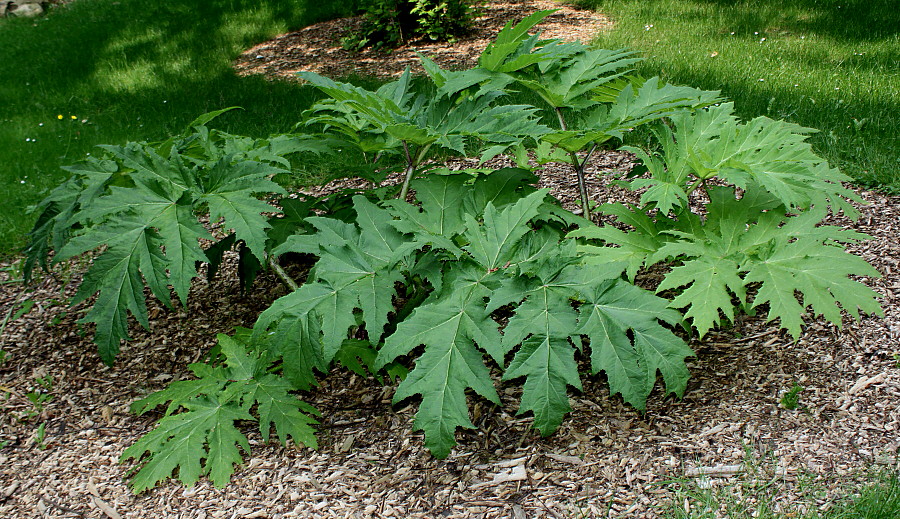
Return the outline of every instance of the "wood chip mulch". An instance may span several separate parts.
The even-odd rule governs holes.
[[[338,19],[317,24],[255,46],[243,53],[233,65],[240,75],[260,74],[269,78],[294,79],[297,71],[315,72],[330,77],[344,77],[352,75],[361,75],[387,78],[399,76],[408,65],[416,73],[423,73],[416,51],[426,55],[446,69],[459,70],[470,68],[477,64],[477,57],[509,20],[518,21],[535,11],[551,9],[559,10],[535,26],[543,38],[559,38],[564,40],[589,42],[599,31],[611,26],[610,21],[600,13],[579,9],[547,0],[528,0],[515,2],[487,2],[471,33],[451,44],[443,42],[417,41],[389,53],[368,49],[355,54],[341,47],[341,38],[362,25],[362,17]]]
[[[132,401],[188,375],[186,365],[199,360],[221,334],[237,325],[251,326],[259,312],[285,291],[272,276],[263,276],[246,295],[237,287],[233,257],[222,276],[196,279],[187,309],[171,311],[151,301],[151,331],[132,326],[132,338],[112,368],[101,364],[89,336],[75,323],[87,308],[65,306],[86,264],[72,261],[23,290],[13,263],[0,264],[0,319],[29,299],[35,306],[21,318],[7,323],[0,344],[7,357],[0,365],[0,442],[8,442],[0,451],[0,518],[278,518],[367,517],[478,518],[660,517],[673,495],[672,478],[691,477],[701,471],[714,473],[703,484],[717,486],[749,478],[765,482],[778,510],[798,513],[806,506],[827,508],[874,466],[896,466],[900,435],[900,304],[900,199],[860,190],[867,202],[857,223],[833,216],[830,222],[870,234],[874,239],[850,248],[884,273],[884,278],[863,280],[884,296],[885,317],[865,316],[860,323],[848,319],[840,329],[810,317],[804,334],[795,343],[761,317],[742,317],[733,329],[720,330],[691,345],[698,357],[690,360],[692,376],[683,400],[664,396],[658,387],[641,414],[610,395],[602,376],[586,377],[583,392],[570,392],[573,411],[554,435],[543,439],[530,427],[531,417],[515,415],[518,391],[512,384],[497,382],[504,405],[495,407],[473,399],[476,430],[458,431],[459,445],[447,460],[435,460],[425,450],[421,433],[411,433],[414,405],[391,407],[392,387],[336,369],[305,399],[322,411],[319,451],[263,444],[253,425],[246,426],[253,448],[229,485],[220,491],[205,480],[190,489],[171,482],[136,497],[129,490],[126,477],[130,466],[117,463],[122,451],[153,426],[155,416],[136,417],[127,411]],[[591,160],[590,193],[599,203],[634,197],[609,183],[631,165],[627,154],[603,153]],[[542,182],[571,208],[577,204],[572,172],[563,166],[549,166],[541,172]],[[28,397],[48,376],[50,400],[37,415]],[[804,387],[797,410],[780,406],[781,395],[796,383]],[[36,442],[39,423],[46,424],[43,442]],[[807,496],[811,484],[823,492]]]

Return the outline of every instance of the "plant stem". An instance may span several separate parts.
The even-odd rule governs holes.
[[[587,163],[598,146],[597,142],[593,143],[591,148],[586,155],[583,161],[582,162],[582,170]]]
[[[431,144],[428,144],[421,147],[416,157],[414,159],[409,151],[406,141],[403,141],[404,150],[406,155],[407,165],[404,176],[404,181],[398,199],[402,200],[406,200],[411,179],[415,171],[417,165],[421,163],[430,148]]]
[[[589,220],[591,219],[590,209],[586,186],[584,171],[584,166],[597,145],[594,145],[583,163],[579,160],[576,153],[572,151],[569,152],[572,162],[573,167],[575,168],[576,174],[582,206],[583,216]],[[567,132],[567,126],[560,107],[554,107],[562,130]]]
[[[402,141],[407,164],[404,176],[404,181],[398,198],[401,200],[406,200],[410,181],[415,168],[415,164],[412,158],[406,141]]]
[[[273,255],[267,255],[267,264],[279,278],[281,282],[287,286],[292,291],[296,291],[299,287],[296,281],[294,281],[278,263]]]
[[[584,174],[583,165],[579,163],[578,158],[575,152],[570,152],[575,168],[584,217],[590,220],[591,218],[589,203],[586,187],[586,183]]]
[[[706,191],[706,179],[700,178],[692,185],[688,188],[687,195],[689,196],[695,191],[699,188],[702,188],[705,193]]]
[[[557,107],[553,107],[558,117],[561,129],[564,131],[567,131],[567,126],[562,113],[561,108]]]

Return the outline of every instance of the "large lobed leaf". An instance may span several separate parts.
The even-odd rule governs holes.
[[[403,279],[403,270],[408,269],[409,253],[401,234],[391,226],[392,216],[386,210],[378,207],[360,195],[353,198],[357,222],[349,223],[321,217],[307,219],[318,232],[310,235],[296,235],[288,238],[274,253],[297,252],[314,254],[319,257],[314,274],[314,282],[306,283],[297,290],[278,300],[261,314],[255,328],[257,336],[272,328],[272,333],[281,340],[293,342],[302,350],[319,350],[318,357],[322,359],[321,366],[327,366],[348,336],[350,328],[356,324],[355,310],[361,310],[369,339],[376,343],[381,336],[396,293],[396,284]],[[287,359],[296,357],[287,342],[282,350]],[[301,378],[302,369],[298,369],[293,377]],[[298,321],[306,324],[298,328]],[[286,369],[296,372],[290,365]]]
[[[374,92],[342,82],[337,82],[310,72],[300,72],[300,76],[331,97],[311,108],[309,122],[327,124],[359,143],[370,141],[373,136],[379,137],[382,151],[403,147],[404,152],[410,152],[410,146],[417,147],[415,164],[420,163],[426,151],[436,146],[464,155],[467,142],[488,142],[481,159],[486,160],[522,141],[534,138],[549,130],[535,118],[536,108],[525,105],[498,105],[494,103],[504,93],[499,89],[484,90],[472,95],[443,91],[436,95],[415,90],[408,69],[398,80],[385,84]],[[438,67],[431,62],[431,71],[440,76]],[[390,136],[389,140],[380,139],[382,135]]]
[[[577,315],[571,303],[573,292],[570,280],[573,273],[569,267],[557,272],[543,272],[543,278],[530,279],[532,287],[524,292],[525,299],[519,304],[504,330],[503,340],[504,352],[511,351],[521,344],[503,375],[505,380],[526,377],[519,413],[530,411],[534,412],[535,426],[544,435],[548,435],[557,429],[565,413],[571,410],[568,400],[568,385],[581,390],[581,383],[575,359],[575,349],[569,339],[575,334]]]
[[[135,403],[131,408],[141,415],[162,404],[169,403],[165,414],[156,427],[124,451],[119,461],[134,459],[138,462],[131,484],[135,494],[150,488],[175,474],[182,483],[192,486],[201,476],[208,476],[219,489],[228,483],[236,465],[242,461],[241,451],[250,452],[250,446],[246,436],[236,426],[236,421],[258,421],[261,435],[267,442],[273,425],[282,444],[289,440],[315,448],[316,442],[311,425],[317,422],[309,415],[318,414],[315,409],[288,393],[294,389],[284,378],[266,372],[271,362],[269,355],[254,352],[242,341],[220,334],[219,345],[224,361],[223,365],[215,368],[202,364],[193,365],[193,370],[198,379],[178,382]],[[255,405],[258,419],[250,412]]]
[[[525,379],[519,413],[533,412],[535,425],[544,435],[554,432],[569,409],[568,387],[581,388],[575,357],[581,334],[590,337],[594,372],[607,371],[614,391],[622,393],[630,403],[641,408],[655,384],[657,373],[662,372],[668,391],[682,394],[688,375],[683,358],[692,354],[683,342],[661,325],[658,318],[675,324],[678,314],[666,308],[666,301],[616,279],[619,270],[579,266],[573,241],[561,241],[559,230],[535,226],[546,214],[545,191],[534,191],[499,209],[491,202],[484,205],[480,219],[464,213],[456,239],[466,243],[460,249],[448,250],[444,278],[422,307],[418,307],[385,341],[375,362],[376,368],[415,351],[418,346],[425,346],[408,378],[398,387],[395,403],[417,394],[423,397],[414,425],[425,432],[426,444],[435,456],[446,456],[455,443],[454,434],[456,427],[472,427],[464,394],[467,388],[495,403],[498,399],[480,349],[504,372],[503,380]],[[427,202],[436,188],[446,197],[473,199],[462,174],[453,179],[431,177],[419,181],[416,191],[423,191]],[[501,336],[491,312],[506,305],[513,312]],[[431,232],[427,226],[408,226],[397,222],[396,227],[409,229],[410,239],[422,243]],[[429,220],[429,212],[446,213],[445,205],[423,202],[418,220]],[[401,202],[391,202],[393,212],[401,216],[414,210]],[[622,379],[619,372],[631,374]]]
[[[109,155],[104,159],[91,159],[79,167],[68,168],[76,175],[44,201],[43,210],[29,246],[26,268],[29,272],[37,264],[45,264],[50,245],[56,249],[55,263],[94,250],[101,251],[88,270],[72,304],[79,303],[98,293],[91,308],[80,322],[96,323],[95,342],[103,362],[111,364],[118,353],[121,341],[128,338],[128,314],[133,314],[141,325],[148,326],[144,289],[145,284],[160,301],[170,306],[170,285],[182,303],[186,303],[192,279],[197,276],[197,264],[209,260],[200,246],[200,240],[212,238],[198,219],[206,211],[214,223],[220,219],[262,264],[269,225],[265,215],[278,209],[256,198],[259,193],[284,194],[283,189],[269,179],[282,169],[222,152],[201,125],[195,134],[159,145],[132,143],[122,146],[103,146]]]
[[[581,249],[589,254],[588,263],[603,263],[623,258],[629,259],[631,268],[652,265],[661,261],[676,261],[675,265],[658,286],[657,292],[676,291],[669,306],[683,310],[701,338],[724,319],[734,321],[736,310],[768,304],[768,320],[777,320],[795,338],[799,336],[804,316],[809,310],[840,327],[842,309],[857,319],[860,312],[879,314],[878,294],[852,276],[880,277],[879,273],[864,260],[845,251],[844,245],[868,238],[863,234],[820,223],[826,215],[826,208],[820,205],[794,216],[788,216],[776,197],[755,186],[738,199],[733,188],[720,187],[710,189],[708,211],[705,223],[690,213],[681,212],[677,223],[660,216],[653,221],[639,208],[625,209],[623,205],[614,212],[637,228],[629,234],[613,228],[586,229],[572,235],[598,239],[619,246],[615,248],[586,245]]]
[[[563,239],[562,228],[578,221],[550,201],[545,190],[536,190],[531,184],[535,178],[525,170],[508,168],[494,172],[468,171],[433,174],[411,183],[419,204],[396,200],[375,204],[360,196],[354,198],[355,217],[348,222],[324,217],[307,218],[315,232],[290,236],[275,252],[309,253],[319,257],[306,284],[280,299],[260,316],[253,334],[274,346],[270,351],[282,360],[283,375],[298,389],[315,384],[315,371],[325,371],[335,357],[361,371],[353,345],[361,344],[361,360],[374,346],[378,356],[367,362],[375,371],[410,355],[416,364],[396,390],[395,403],[420,394],[422,399],[414,426],[425,432],[427,447],[437,456],[447,456],[455,443],[455,429],[474,427],[468,413],[467,390],[499,404],[490,366],[504,371],[503,380],[525,379],[520,413],[533,412],[536,427],[545,435],[555,431],[568,409],[568,387],[582,387],[575,359],[584,335],[598,342],[592,344],[594,372],[607,371],[615,392],[621,392],[632,403],[641,408],[661,371],[669,391],[682,393],[687,375],[683,360],[691,351],[658,321],[677,322],[677,314],[665,308],[665,301],[619,280],[619,269],[579,266],[575,242]],[[513,313],[502,334],[492,312],[505,306]],[[408,286],[406,306],[394,308],[399,283]],[[624,382],[616,378],[619,369],[633,375]]]
[[[681,396],[684,392],[689,375],[684,359],[695,354],[684,342],[667,328],[660,325],[660,321],[673,325],[680,322],[682,316],[666,307],[667,301],[630,284],[610,280],[591,283],[591,289],[582,290],[587,299],[579,309],[579,327],[577,332],[590,338],[592,368],[594,372],[605,371],[612,394],[620,393],[625,401],[638,409],[644,410],[647,397],[656,384],[657,372],[661,373],[665,382],[666,391]]]
[[[769,192],[790,210],[803,210],[815,205],[831,207],[834,212],[842,211],[850,217],[855,217],[857,212],[848,201],[862,202],[859,196],[840,184],[851,179],[832,168],[814,152],[805,137],[814,130],[760,116],[747,123],[742,122],[733,115],[733,103],[724,103],[691,113],[683,113],[672,116],[674,130],[661,128],[660,137],[665,147],[665,159],[670,169],[676,163],[700,179],[719,178],[743,189],[761,188]]]
[[[415,367],[397,389],[393,401],[398,402],[415,394],[422,394],[422,402],[416,415],[415,428],[425,431],[427,446],[436,457],[446,457],[455,443],[454,437],[457,426],[474,428],[469,418],[465,390],[470,387],[483,397],[499,405],[499,400],[481,353],[475,348],[475,343],[488,348],[499,346],[500,336],[497,323],[490,318],[483,301],[489,293],[482,283],[482,274],[471,266],[464,264],[449,271],[443,286],[453,286],[452,293],[416,309],[410,317],[399,324],[395,333],[388,337],[376,360],[376,368],[380,368],[401,355],[407,354],[420,345],[425,345],[425,351],[417,360]]]

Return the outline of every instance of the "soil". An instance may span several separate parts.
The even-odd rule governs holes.
[[[245,294],[237,284],[233,257],[218,277],[196,279],[187,309],[171,310],[151,301],[151,330],[135,326],[114,367],[102,365],[86,332],[76,322],[87,306],[67,307],[87,260],[65,263],[26,288],[18,282],[18,262],[6,262],[0,270],[0,319],[32,301],[31,310],[4,325],[0,346],[6,355],[0,369],[0,517],[216,518],[359,517],[521,518],[544,517],[659,517],[675,496],[674,478],[700,487],[726,487],[739,494],[763,487],[778,511],[796,513],[808,507],[828,508],[874,467],[897,466],[900,420],[900,312],[897,299],[900,295],[900,199],[858,189],[866,203],[857,222],[835,215],[828,222],[870,234],[873,239],[849,248],[874,265],[884,277],[862,280],[881,294],[885,315],[846,320],[840,329],[810,315],[803,335],[795,342],[762,317],[742,316],[733,328],[715,331],[690,345],[698,355],[689,361],[692,376],[683,399],[667,396],[657,387],[643,414],[610,396],[603,376],[585,377],[583,392],[570,392],[573,410],[556,433],[544,439],[531,428],[531,416],[516,416],[517,390],[510,384],[497,382],[504,405],[495,408],[473,398],[476,429],[457,432],[458,446],[446,460],[436,460],[425,451],[421,433],[411,431],[415,404],[391,407],[392,387],[336,369],[304,398],[322,412],[319,450],[268,445],[248,426],[252,449],[228,486],[218,490],[205,480],[188,489],[172,481],[136,497],[126,485],[130,465],[117,462],[124,449],[153,427],[157,414],[138,417],[128,412],[131,402],[176,380],[190,377],[185,366],[200,359],[214,343],[216,333],[227,333],[235,326],[251,326],[259,312],[286,290],[266,274]],[[352,71],[334,44],[341,28],[357,22],[341,19],[287,35],[252,49],[235,64],[242,73],[264,73],[274,78],[305,68],[340,76]],[[591,160],[589,192],[599,203],[634,197],[609,183],[631,167],[629,155],[610,151]],[[541,170],[541,182],[572,209],[576,206],[572,172],[561,165]],[[481,43],[463,42],[427,51],[461,66],[471,63]],[[408,48],[374,59],[356,72],[382,71],[390,76],[403,68]],[[588,25],[583,16],[607,24],[597,14],[564,10],[555,19],[570,36]],[[510,19],[548,4],[544,2],[491,3]],[[786,409],[780,399],[795,384],[802,386],[797,409]],[[45,392],[51,399],[37,409],[28,396]]]
[[[345,50],[341,45],[341,39],[362,24],[362,17],[346,18],[320,23],[257,45],[243,53],[235,62],[235,69],[242,75],[261,74],[267,77],[294,80],[298,71],[309,71],[335,78],[360,75],[388,78],[399,76],[407,66],[415,73],[423,73],[417,54],[424,54],[446,69],[457,70],[475,67],[479,55],[506,23],[512,20],[517,21],[534,12],[541,10],[558,10],[534,27],[543,37],[588,42],[600,31],[611,26],[610,21],[600,13],[588,10],[582,10],[548,0],[528,0],[524,1],[493,1],[486,3],[470,33],[453,43],[424,41],[414,41],[389,53],[370,49],[355,53]]]

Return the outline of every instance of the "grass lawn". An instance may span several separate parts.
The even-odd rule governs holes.
[[[900,194],[900,10],[897,0],[583,0],[579,4],[606,13],[615,23],[614,29],[599,36],[596,43],[606,48],[629,47],[643,52],[647,60],[638,68],[644,76],[660,75],[672,82],[708,89],[718,89],[735,102],[737,110],[745,119],[761,115],[781,118],[820,130],[811,140],[819,153],[863,185],[874,186]]]
[[[0,197],[6,206],[0,213],[0,257],[18,252],[34,219],[24,211],[69,175],[59,168],[83,158],[96,144],[121,144],[130,140],[158,140],[178,131],[202,113],[230,106],[244,107],[220,118],[215,125],[227,131],[257,136],[289,131],[317,93],[293,84],[267,82],[259,78],[237,78],[229,64],[245,48],[283,32],[347,13],[349,2],[309,2],[305,0],[232,0],[151,2],[146,0],[96,0],[74,2],[37,19],[0,19],[0,94]]]
[[[795,484],[795,491],[800,497],[787,503],[779,499],[780,477],[771,473],[771,468],[755,467],[751,465],[749,472],[727,482],[706,478],[686,478],[669,482],[667,486],[674,493],[674,498],[661,516],[665,519],[717,519],[721,517],[732,519],[783,519],[789,517],[797,519],[895,519],[900,516],[900,482],[896,472],[877,472],[866,476],[865,482],[856,486],[847,485],[844,496],[826,499],[827,492],[818,481],[807,475],[801,475]]]
[[[0,45],[5,55],[0,65],[0,165],[0,194],[7,206],[0,214],[0,257],[19,251],[33,218],[24,211],[68,175],[59,166],[76,162],[98,144],[160,139],[176,132],[200,113],[235,105],[245,108],[223,116],[216,124],[229,132],[258,136],[289,130],[317,93],[296,85],[235,76],[229,63],[240,51],[275,34],[347,13],[352,0],[329,2],[247,0],[155,3],[144,0],[74,2],[38,19],[0,19]],[[745,118],[766,114],[822,130],[812,138],[817,150],[861,183],[900,193],[900,32],[900,10],[891,7],[893,0],[798,0],[790,3],[767,0],[581,0],[581,4],[605,12],[616,21],[615,29],[598,37],[598,44],[608,47],[628,46],[645,52],[647,59],[640,70],[645,76],[660,74],[670,81],[725,92]]]

